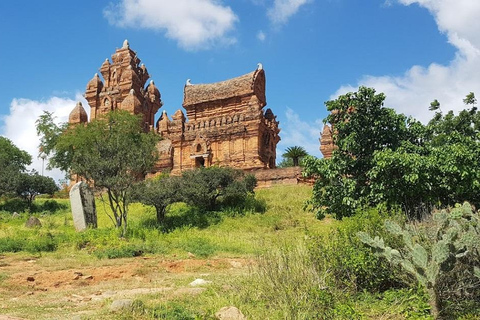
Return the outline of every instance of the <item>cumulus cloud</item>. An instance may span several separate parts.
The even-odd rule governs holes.
[[[281,156],[286,148],[293,146],[303,146],[309,154],[319,157],[322,155],[319,150],[320,144],[319,140],[323,122],[319,119],[312,122],[308,122],[301,120],[298,114],[292,109],[287,107],[285,114],[286,119],[286,123],[280,123],[281,133],[280,131],[281,140],[277,146],[277,161],[281,161]]]
[[[259,31],[257,34],[257,39],[262,42],[264,42],[266,38],[266,34],[262,31]]]
[[[36,133],[35,122],[44,111],[54,112],[54,115],[59,123],[68,121],[68,115],[75,106],[77,101],[81,101],[88,114],[89,112],[88,104],[80,94],[77,94],[74,100],[66,98],[53,97],[45,101],[38,101],[26,99],[14,99],[10,105],[9,114],[2,117],[3,127],[1,128],[2,135],[9,139],[19,148],[28,152],[32,157],[32,164],[29,169],[34,169],[41,173],[42,171],[42,160],[38,158],[38,148],[40,141]],[[64,178],[66,175],[58,170],[46,171],[45,169],[44,174],[52,177],[57,181]]]
[[[166,0],[122,0],[117,4],[111,4],[104,11],[104,16],[108,19],[111,24],[123,27],[136,27],[164,31],[167,37],[176,41],[182,48],[194,50],[207,48],[214,44],[230,44],[235,42],[236,39],[227,35],[233,30],[238,18],[230,7],[222,5],[219,0],[178,0],[174,1]]]
[[[433,63],[427,67],[414,66],[398,77],[386,76],[379,77],[365,76],[359,81],[359,85],[364,85],[376,88],[378,92],[383,92],[387,95],[386,106],[394,108],[398,111],[413,116],[422,121],[427,121],[434,115],[427,110],[431,101],[438,98],[444,110],[460,110],[464,108],[462,100],[468,93],[477,91],[477,95],[480,94],[480,75],[478,71],[480,67],[480,22],[480,2],[468,0],[398,0],[399,4],[408,5],[415,4],[425,8],[432,14],[438,26],[440,32],[445,33],[449,42],[458,50],[449,65],[441,65]],[[354,91],[358,88],[348,85],[340,88],[331,98],[349,91]]]
[[[273,6],[267,11],[267,15],[269,19],[273,24],[278,25],[284,24],[288,21],[290,17],[297,13],[300,7],[312,1],[313,0],[275,0]]]

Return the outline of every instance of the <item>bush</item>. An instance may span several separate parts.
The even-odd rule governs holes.
[[[316,262],[315,264],[319,273],[323,273],[328,272],[330,285],[354,292],[360,292],[366,290],[370,292],[380,292],[392,288],[400,287],[401,283],[398,269],[393,269],[388,262],[375,255],[371,249],[365,247],[357,237],[357,232],[362,231],[366,231],[381,235],[387,238],[383,225],[386,214],[380,212],[376,209],[368,209],[359,212],[355,215],[348,218],[344,218],[339,226],[328,234],[311,239],[309,245],[310,250]],[[388,238],[393,242],[393,237]]]

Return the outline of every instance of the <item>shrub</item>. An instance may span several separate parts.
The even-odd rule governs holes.
[[[370,209],[359,211],[356,215],[343,219],[341,224],[327,235],[311,238],[309,247],[316,262],[315,264],[319,273],[328,272],[329,276],[328,278],[331,285],[354,292],[366,290],[370,292],[380,292],[391,288],[395,288],[401,286],[400,279],[397,270],[394,269],[384,260],[375,255],[371,249],[366,247],[361,243],[356,234],[360,231],[367,231],[387,237],[383,227],[383,223],[386,214],[380,212],[376,209]]]

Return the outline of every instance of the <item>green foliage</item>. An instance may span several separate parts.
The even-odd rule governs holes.
[[[324,120],[334,126],[333,139],[338,148],[333,151],[332,159],[317,159],[310,157],[305,158],[305,175],[318,176],[310,203],[317,212],[320,218],[327,213],[339,218],[351,215],[368,202],[367,198],[370,192],[370,184],[368,174],[373,165],[374,152],[388,148],[395,150],[401,145],[402,141],[410,139],[406,116],[396,114],[394,110],[383,107],[384,95],[375,93],[375,89],[360,87],[358,92],[346,94],[338,97],[338,99],[326,102],[327,109],[332,113]]]
[[[112,220],[117,228],[123,227],[123,235],[126,231],[127,220],[128,194],[136,181],[150,170],[156,161],[155,146],[157,138],[153,132],[148,134],[143,131],[140,118],[123,111],[114,111],[85,125],[80,125],[63,130],[55,126],[52,119],[52,114],[46,113],[37,121],[37,130],[41,136],[43,152],[51,157],[49,163],[52,167],[56,167],[79,176],[93,184],[97,190],[107,192],[108,202],[113,214]]]
[[[17,147],[8,139],[0,135],[0,196],[15,194],[17,186],[22,174],[26,171],[26,166],[31,163],[31,156],[27,152],[22,150]]]
[[[32,207],[33,201],[37,195],[44,194],[52,195],[59,189],[55,182],[52,178],[40,175],[36,171],[31,173],[21,173],[18,183],[16,187],[16,191],[17,195],[21,197],[27,201],[29,207]]]
[[[328,272],[329,278],[332,286],[353,292],[361,292],[365,290],[372,292],[377,292],[399,287],[401,286],[398,276],[398,270],[392,269],[388,263],[378,257],[368,248],[361,243],[356,235],[360,231],[378,234],[387,239],[388,235],[382,226],[385,218],[385,214],[381,214],[377,209],[363,210],[354,216],[348,218],[344,218],[340,225],[327,234],[312,239],[309,244],[309,247],[315,260],[320,272]],[[392,240],[390,236],[388,240]]]
[[[378,236],[372,238],[367,232],[359,232],[358,236],[361,241],[374,249],[378,255],[384,257],[393,264],[398,266],[415,277],[420,284],[429,292],[433,316],[438,316],[442,311],[445,298],[453,292],[471,299],[480,288],[480,279],[475,272],[480,266],[480,217],[467,202],[456,207],[449,212],[444,210],[433,214],[432,221],[409,225],[403,228],[393,221],[385,221],[385,227],[391,234],[402,239],[403,245],[395,249],[385,244],[384,239]],[[455,281],[450,288],[445,287],[445,282],[455,267],[462,270],[462,274],[456,272]]]
[[[31,253],[49,252],[57,250],[58,245],[58,240],[49,232],[38,232],[38,235],[35,237],[31,237],[28,232],[17,232],[14,234],[12,234],[8,237],[4,237],[0,238],[0,253],[25,251]]]
[[[43,111],[43,113],[36,121],[36,128],[37,134],[40,138],[39,150],[41,155],[49,158],[47,165],[47,169],[58,168],[64,172],[68,172],[70,168],[72,159],[71,158],[73,150],[72,148],[64,149],[59,153],[58,141],[60,137],[68,128],[68,123],[63,123],[59,125],[55,124],[55,119],[53,112]]]
[[[304,157],[308,155],[307,151],[303,147],[299,146],[294,146],[286,148],[285,153],[281,154],[284,159],[281,163],[285,163],[285,166],[289,166],[286,164],[290,163],[285,159],[287,159],[291,160],[292,166],[299,166],[301,161]]]
[[[190,205],[197,207],[202,210],[210,211],[218,209],[221,206],[231,207],[232,206],[242,206],[246,201],[248,194],[253,194],[253,190],[256,184],[256,180],[254,176],[250,175],[245,175],[243,171],[230,168],[211,167],[185,171],[182,175],[182,193],[183,201]]]
[[[155,207],[157,220],[158,223],[163,223],[165,219],[165,215],[167,206],[173,203],[184,200],[181,193],[182,191],[181,178],[172,176],[160,176],[159,178],[149,179],[135,185],[133,189],[131,197],[132,201],[137,201],[147,205],[151,205]]]
[[[333,139],[338,148],[334,150],[331,160],[309,157],[305,159],[304,174],[318,177],[314,187],[312,198],[309,203],[317,212],[317,216],[322,219],[327,213],[339,218],[352,215],[357,209],[365,206],[386,205],[390,208],[402,208],[409,216],[419,219],[434,207],[452,206],[456,203],[468,201],[476,206],[480,205],[480,170],[477,164],[480,157],[480,114],[475,106],[476,100],[472,93],[464,100],[467,105],[473,105],[471,109],[463,110],[456,115],[451,111],[444,115],[441,111],[436,112],[431,121],[426,125],[400,114],[396,114],[394,110],[383,107],[384,94],[376,94],[373,89],[360,87],[357,93],[349,93],[325,104],[331,113],[325,120],[333,125]],[[438,100],[431,103],[436,109],[440,110]]]

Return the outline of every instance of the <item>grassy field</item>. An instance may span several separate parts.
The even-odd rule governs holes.
[[[318,266],[311,258],[313,239],[330,239],[333,231],[347,222],[339,222],[331,219],[317,220],[313,214],[302,210],[304,202],[312,194],[309,186],[279,186],[256,191],[256,198],[267,206],[264,212],[237,212],[233,210],[201,214],[182,204],[176,204],[170,209],[163,227],[155,224],[155,209],[138,204],[130,205],[128,236],[122,239],[106,214],[107,210],[99,199],[97,203],[99,228],[80,233],[74,231],[72,218],[68,207],[52,213],[46,212],[35,214],[42,223],[42,228],[26,229],[23,225],[29,216],[26,212],[15,218],[8,212],[0,212],[0,315],[8,315],[28,319],[214,319],[214,313],[224,306],[236,306],[250,319],[430,319],[425,295],[420,289],[400,288],[374,294],[333,287],[328,277],[336,277],[328,268]],[[113,301],[126,298],[134,301],[132,306],[120,312],[109,310]],[[207,283],[200,286],[189,285],[196,279],[204,279]],[[318,259],[328,259],[314,247]],[[68,200],[57,200],[67,206]],[[324,246],[322,250],[332,250]]]

